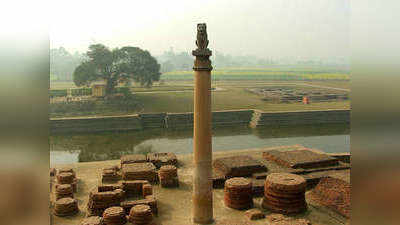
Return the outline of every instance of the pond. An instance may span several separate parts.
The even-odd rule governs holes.
[[[85,133],[54,135],[50,136],[50,165],[70,163],[119,159],[121,155],[126,154],[152,152],[192,153],[193,149],[193,130],[182,130],[174,131],[162,129],[154,129],[142,131],[106,132],[85,134]],[[268,127],[253,129],[246,127],[231,127],[214,129],[212,141],[213,151],[219,151],[236,150],[297,144],[331,153],[336,152],[350,152],[350,129],[348,125],[342,124],[333,124],[331,125],[320,125],[288,127]]]

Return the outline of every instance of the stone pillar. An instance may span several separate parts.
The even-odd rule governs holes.
[[[195,88],[194,97],[194,163],[193,186],[193,204],[192,208],[193,222],[201,224],[208,224],[213,222],[213,203],[212,180],[212,154],[211,131],[211,73],[212,67],[209,58],[212,53],[207,47],[208,43],[206,24],[197,24],[197,39],[196,41],[197,49],[192,51],[192,54],[196,57],[194,63]]]

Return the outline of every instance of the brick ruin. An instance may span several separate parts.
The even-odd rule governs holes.
[[[277,103],[285,103],[298,102],[302,102],[305,96],[310,102],[319,102],[338,101],[349,100],[349,95],[345,92],[341,91],[323,90],[301,89],[294,87],[265,87],[261,88],[254,88],[246,89],[250,92],[262,97],[262,100]]]

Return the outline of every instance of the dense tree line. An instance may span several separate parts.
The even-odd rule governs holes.
[[[254,56],[250,55],[240,56],[234,56],[215,51],[213,56],[211,58],[214,68],[233,67],[261,67],[270,65],[275,63],[272,59],[264,59]],[[158,61],[161,63],[161,72],[166,72],[184,70],[191,70],[193,66],[193,56],[187,52],[183,52],[175,53],[172,48],[168,51],[166,51],[161,55],[157,56]]]

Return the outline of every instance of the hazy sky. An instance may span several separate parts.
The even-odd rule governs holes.
[[[245,55],[250,54],[262,57],[283,57],[287,56],[304,57],[349,57],[349,23],[350,17],[349,0],[205,0],[193,1],[185,0],[151,1],[109,1],[105,3],[98,1],[77,1],[72,0],[64,2],[52,1],[54,5],[51,13],[50,42],[52,48],[62,46],[71,51],[79,51],[84,52],[91,43],[99,42],[111,47],[119,47],[127,45],[136,46],[148,50],[155,56],[172,47],[177,51],[189,51],[195,48],[196,23],[206,22],[208,27],[209,46],[210,50],[237,55]]]

